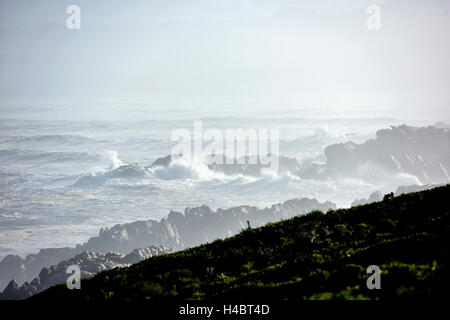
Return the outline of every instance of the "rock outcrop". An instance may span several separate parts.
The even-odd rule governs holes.
[[[115,251],[123,253],[129,252],[135,248],[145,247],[151,244],[155,244],[162,245],[169,248],[181,248],[182,241],[175,225],[164,218],[159,221],[152,220],[142,221],[137,221],[125,224],[118,224],[110,228],[100,229],[99,236],[90,238],[85,244],[76,247],[85,250],[97,252],[102,252]]]
[[[443,185],[445,184],[436,184],[434,185],[418,185],[402,186],[398,187],[394,193],[394,196],[400,196],[398,195],[409,193],[422,191],[429,190]],[[382,201],[385,195],[381,192],[380,191],[376,191],[371,194],[370,195],[368,199],[356,199],[352,202],[351,206],[353,207],[355,206],[368,204],[376,202]]]
[[[403,173],[415,176],[422,184],[433,184],[448,183],[450,179],[450,128],[424,127],[420,128],[404,125],[378,131],[375,138],[362,144],[350,142],[328,146],[324,151],[327,159],[326,167],[346,176],[354,176],[358,174],[358,168],[365,165],[379,167],[389,174]]]
[[[39,273],[42,268],[46,266],[50,266],[59,262],[70,258],[77,254],[81,253],[83,250],[79,248],[72,248],[66,247],[64,248],[50,248],[42,249],[36,254],[30,254],[23,258],[17,255],[6,255],[0,262],[0,290],[2,290],[8,283],[11,279],[15,279],[20,284],[30,280]]]
[[[153,245],[160,245],[167,248],[182,249],[218,239],[234,235],[247,226],[247,220],[254,227],[260,226],[268,222],[273,222],[315,210],[327,211],[336,207],[332,202],[321,203],[313,199],[303,198],[290,200],[264,209],[248,206],[242,206],[225,209],[212,210],[206,206],[185,209],[184,213],[171,211],[167,217],[158,221],[154,220],[140,221],[124,224],[118,224],[110,228],[102,228],[98,236],[90,238],[86,243],[70,248],[53,248],[40,250],[38,254],[31,254],[24,258],[19,256],[7,255],[0,263],[0,291],[13,279],[20,285],[27,281],[31,281],[42,269],[69,259],[86,251],[105,254],[111,251],[123,254],[127,254],[136,248],[141,248]]]
[[[224,210],[222,208],[215,211],[206,206],[185,209],[184,214],[172,211],[167,218],[168,221],[176,226],[185,247],[191,247],[203,243],[212,241],[219,238],[224,238],[235,234],[247,227],[247,221],[254,227],[258,227],[270,222],[274,222],[310,212],[314,210],[326,211],[337,208],[334,204],[330,202],[321,203],[314,199],[303,198],[285,201],[286,202],[273,205],[269,208],[260,209],[252,206],[239,206]]]
[[[71,258],[85,251],[101,253],[106,253],[111,251],[123,254],[127,254],[136,248],[146,247],[150,245],[161,245],[168,248],[180,248],[181,241],[175,226],[171,225],[165,218],[160,221],[153,220],[143,221],[138,221],[126,224],[118,224],[109,229],[104,229],[100,230],[99,236],[90,238],[86,243],[77,245],[73,248],[68,247],[60,248],[50,248],[42,249],[36,254],[32,254],[28,255],[24,258],[16,255],[6,255],[0,262],[0,290],[2,290],[11,279],[15,279],[19,284],[29,281],[35,277],[43,267],[48,267],[57,263]]]
[[[325,148],[326,164],[315,163],[308,160],[300,161],[279,155],[279,174],[290,174],[306,179],[319,180],[324,181],[337,179],[341,177],[354,177],[371,182],[381,177],[387,177],[402,173],[416,177],[418,182],[424,184],[438,184],[450,182],[450,128],[443,126],[414,127],[402,125],[380,130],[376,134],[376,138],[360,144],[351,141],[344,143],[334,144]],[[263,166],[259,164],[250,164],[247,157],[239,162],[233,159],[233,164],[212,164],[207,166],[210,170],[228,175],[239,174],[253,176],[260,176]],[[154,161],[151,167],[167,167],[173,162],[170,155]]]
[[[39,275],[30,282],[26,282],[20,287],[15,280],[11,280],[5,289],[0,295],[0,300],[14,300],[25,299],[33,295],[43,291],[52,286],[61,283],[65,283],[68,277],[67,270],[70,265],[77,265],[80,269],[80,275],[81,279],[85,278],[89,278],[100,272],[118,267],[126,266],[157,255],[166,254],[173,251],[160,246],[149,246],[151,247],[136,249],[127,255],[114,252],[109,252],[104,254],[85,251],[68,260],[62,261],[57,264],[50,266],[49,268],[45,267],[39,272]]]
[[[382,201],[384,196],[380,191],[376,191],[372,193],[371,193],[368,199],[355,199],[351,204],[352,207],[360,205],[363,205],[372,203]]]

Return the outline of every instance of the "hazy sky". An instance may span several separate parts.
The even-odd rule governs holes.
[[[71,4],[77,4],[83,9],[85,24],[130,24],[160,21],[211,19],[253,18],[267,16],[285,8],[294,7],[320,12],[333,13],[347,12],[373,4],[380,4],[391,0],[36,0],[0,0],[1,5],[0,18],[0,27],[13,26],[29,26],[49,22],[64,22],[66,18],[64,9]]]
[[[188,20],[208,19],[212,20],[219,19],[248,18],[263,17],[284,9],[293,7],[322,13],[337,14],[365,8],[374,4],[378,5],[390,2],[418,2],[414,0],[357,0],[0,0],[0,27],[19,26],[30,26],[42,23],[51,22],[63,23],[66,18],[65,9],[69,5],[74,4],[78,5],[83,9],[84,23],[88,25],[93,24],[141,24],[158,21]],[[437,6],[447,11],[450,7],[450,0],[423,0],[430,6]]]
[[[247,101],[294,101],[304,104],[322,102],[334,104],[387,108],[394,106],[414,107],[417,113],[437,109],[448,109],[450,101],[450,40],[449,0],[324,0],[320,1],[268,0],[71,0],[42,0],[38,1],[0,0],[0,102],[53,102],[68,103],[106,101],[142,101],[149,104],[158,99],[187,100],[191,99]],[[70,32],[65,26],[68,4],[78,4],[82,12],[82,29]],[[368,31],[366,7],[371,4],[380,4],[382,29]]]

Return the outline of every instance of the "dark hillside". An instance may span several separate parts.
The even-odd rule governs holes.
[[[30,299],[41,300],[58,298],[65,299],[100,300],[111,299],[127,300],[156,299],[208,299],[213,300],[226,298],[267,299],[389,299],[400,297],[447,297],[446,287],[449,283],[449,267],[448,246],[449,242],[450,185],[431,190],[398,196],[386,195],[382,202],[324,213],[318,211],[259,228],[249,228],[234,237],[167,255],[151,258],[127,268],[116,269],[101,273],[89,280],[82,280],[82,290],[68,290],[64,284],[54,287]],[[371,265],[378,265],[381,269],[381,290],[368,290],[366,286],[366,268]]]

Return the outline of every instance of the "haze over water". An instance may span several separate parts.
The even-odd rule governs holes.
[[[391,192],[398,186],[417,183],[414,177],[406,175],[375,179],[371,183],[356,179],[341,179],[327,182],[301,179],[289,174],[274,174],[257,177],[218,174],[203,165],[148,168],[156,159],[168,155],[174,144],[170,139],[172,131],[181,128],[193,130],[194,120],[203,120],[203,127],[223,130],[237,128],[276,128],[280,130],[280,152],[282,156],[325,163],[323,149],[330,144],[351,141],[362,143],[373,138],[377,130],[400,124],[421,126],[450,121],[450,62],[448,1],[372,1],[365,3],[348,1],[340,7],[336,1],[325,1],[318,5],[301,1],[246,1],[247,5],[233,1],[198,1],[188,9],[178,1],[156,8],[152,1],[135,1],[129,12],[116,3],[78,1],[83,13],[82,30],[68,31],[65,26],[67,1],[54,2],[44,10],[35,7],[37,2],[1,1],[0,18],[0,258],[9,253],[25,255],[46,247],[73,246],[97,234],[100,227],[143,219],[160,219],[172,211],[205,204],[215,209],[247,204],[263,207],[300,196],[332,201],[342,208],[376,190]],[[368,30],[366,8],[372,2],[381,6],[382,27],[379,31]]]

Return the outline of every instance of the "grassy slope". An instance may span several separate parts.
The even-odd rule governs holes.
[[[172,254],[149,259],[127,268],[116,269],[101,273],[89,280],[82,280],[82,289],[69,291],[64,285],[55,286],[31,299],[35,300],[55,298],[93,300],[116,299],[221,299],[225,298],[304,299],[386,299],[403,296],[443,297],[449,280],[448,255],[450,199],[450,185],[427,191],[403,195],[398,197],[386,196],[383,202],[351,208],[331,211],[326,214],[315,212],[255,229],[248,229],[233,237]],[[381,290],[367,290],[366,285],[368,265],[379,265],[382,271]]]

